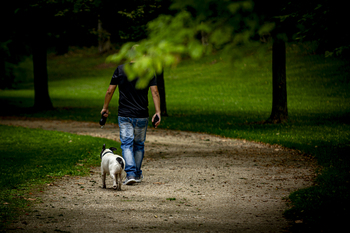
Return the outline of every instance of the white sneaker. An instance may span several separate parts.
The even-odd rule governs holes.
[[[123,185],[130,185],[136,182],[137,182],[135,178],[136,177],[131,176],[130,177],[126,177],[125,182],[124,180]]]
[[[136,184],[137,183],[141,183],[141,182],[143,179],[144,178],[142,174],[141,175],[141,176],[135,179]]]

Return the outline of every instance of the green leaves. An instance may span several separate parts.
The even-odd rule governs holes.
[[[233,14],[235,14],[241,9],[245,11],[252,11],[253,9],[253,2],[251,1],[242,1],[238,2],[230,3],[228,6],[228,10]]]
[[[161,16],[157,19],[149,23],[150,35],[151,39],[142,41],[137,44],[135,43],[127,43],[123,45],[119,53],[112,55],[107,58],[107,62],[119,62],[124,59],[128,63],[134,60],[134,64],[131,66],[127,64],[125,67],[125,72],[127,73],[130,80],[140,77],[140,81],[138,82],[137,86],[141,88],[145,87],[150,79],[156,74],[160,74],[165,66],[174,66],[180,61],[179,56],[181,54],[187,53],[193,58],[198,58],[202,56],[203,50],[199,42],[194,39],[195,31],[195,26],[188,12],[182,12],[175,17],[169,16]],[[180,32],[171,37],[169,36],[175,31]]]
[[[204,48],[203,47],[198,41],[194,40],[190,42],[188,46],[188,52],[191,57],[195,59],[197,59],[201,57],[203,53]]]
[[[141,88],[147,85],[148,81],[156,74],[160,74],[165,67],[175,67],[183,56],[189,56],[193,59],[197,59],[212,51],[212,48],[231,48],[235,45],[249,42],[251,37],[257,33],[258,25],[258,20],[252,12],[253,8],[253,2],[249,0],[236,2],[217,1],[209,0],[204,3],[197,1],[192,1],[186,2],[180,1],[176,1],[172,8],[183,9],[187,6],[193,7],[196,13],[182,10],[174,16],[168,15],[161,15],[156,19],[148,23],[148,28],[149,34],[148,38],[137,43],[127,43],[123,45],[119,53],[109,56],[106,60],[109,62],[114,62],[118,63],[125,60],[126,64],[133,60],[136,63],[132,66],[126,66],[125,71],[131,80],[137,77],[140,77],[139,87]],[[265,24],[259,29],[259,34],[263,34],[273,29],[274,24]],[[210,45],[202,45],[200,36],[206,36]],[[214,6],[213,10],[208,6]],[[219,11],[215,13],[215,10]]]
[[[275,25],[276,24],[272,22],[268,22],[264,24],[263,24],[258,31],[259,36],[260,35],[263,35],[267,33],[268,33],[274,29]]]
[[[232,39],[233,28],[229,26],[226,26],[219,28],[213,31],[210,40],[210,42],[218,46],[220,46],[224,44],[228,43],[233,40]]]

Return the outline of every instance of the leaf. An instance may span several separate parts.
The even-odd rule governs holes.
[[[231,13],[234,14],[240,9],[240,4],[236,2],[234,3],[229,4],[228,8]]]
[[[268,33],[274,29],[275,25],[275,23],[274,23],[268,22],[270,23],[266,23],[263,25],[261,27],[258,31],[259,36],[260,35],[263,35],[267,33]]]
[[[188,46],[189,53],[192,58],[197,59],[201,57],[203,53],[203,46],[197,41],[193,40],[193,42],[192,40]]]
[[[242,9],[249,11],[251,11],[253,8],[253,2],[251,1],[243,1],[242,4]]]

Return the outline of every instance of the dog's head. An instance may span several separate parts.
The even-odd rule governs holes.
[[[100,158],[102,159],[103,155],[105,151],[105,150],[109,150],[114,153],[114,151],[117,151],[117,148],[113,147],[111,147],[108,149],[106,149],[106,146],[107,145],[103,144],[102,150],[100,154]]]

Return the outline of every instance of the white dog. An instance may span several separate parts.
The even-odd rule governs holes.
[[[106,188],[106,184],[105,182],[106,178],[106,174],[110,174],[110,175],[113,180],[113,188],[118,190],[120,191],[121,190],[122,180],[122,172],[124,171],[125,165],[125,161],[121,156],[113,154],[115,153],[112,153],[118,149],[111,147],[108,149],[105,148],[105,144],[104,144],[100,155],[101,159],[101,176],[102,180],[103,188]]]

